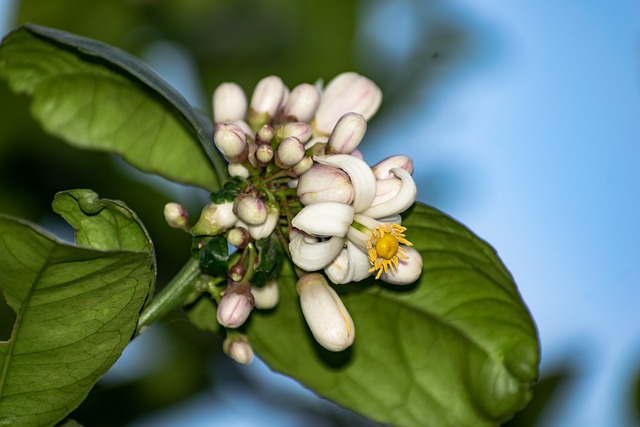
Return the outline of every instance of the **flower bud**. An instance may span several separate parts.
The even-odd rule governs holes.
[[[400,168],[406,170],[409,174],[413,174],[414,168],[413,162],[408,156],[402,155],[395,155],[382,160],[372,167],[372,169],[377,180],[393,178],[397,176],[391,172],[391,169],[396,168]]]
[[[238,363],[246,365],[251,363],[254,357],[254,353],[247,337],[241,334],[235,334],[232,336],[228,336],[223,343],[223,349],[224,353]]]
[[[259,129],[273,118],[282,104],[287,94],[288,90],[282,80],[276,76],[269,76],[259,81],[255,88],[251,99],[249,117],[249,123],[251,127],[257,131]]]
[[[335,352],[344,350],[353,343],[355,336],[355,327],[350,315],[338,295],[328,284],[323,275],[315,273],[305,275],[298,280],[296,286],[300,299],[301,307],[306,321],[316,341],[326,349]]]
[[[229,162],[240,163],[245,160],[248,152],[248,148],[245,134],[239,126],[229,122],[223,122],[216,125],[214,133],[214,143],[218,149]]]
[[[367,129],[367,123],[363,116],[357,113],[350,112],[344,115],[339,119],[329,138],[327,148],[327,154],[334,153],[342,153],[349,154],[355,150],[360,143]]]
[[[215,89],[212,98],[212,103],[214,123],[229,121],[243,120],[246,114],[247,108],[247,100],[243,90],[237,83],[223,83]]]
[[[208,203],[202,210],[199,220],[193,227],[191,232],[194,236],[203,235],[215,236],[222,233],[235,224],[237,218],[233,211],[234,202],[229,202],[221,204]]]
[[[243,249],[248,244],[250,240],[250,236],[248,230],[243,227],[236,227],[229,231],[227,235],[227,239],[228,243],[234,246],[239,249]]]
[[[240,219],[249,225],[258,225],[265,222],[267,215],[267,211],[265,205],[259,198],[251,196],[247,196],[243,197],[237,197],[234,206],[234,210],[239,219]]]
[[[259,144],[268,144],[271,142],[275,135],[275,131],[272,126],[266,124],[257,132],[256,137],[256,143]]]
[[[187,210],[181,205],[176,203],[171,202],[166,204],[164,208],[164,216],[167,223],[170,227],[184,230],[188,232],[188,220],[189,218]]]
[[[304,146],[297,137],[290,136],[283,140],[278,147],[275,156],[275,160],[277,165],[282,168],[290,168],[300,162],[304,156],[305,152]]]
[[[290,119],[302,122],[309,122],[313,117],[316,111],[320,101],[320,92],[315,86],[307,83],[303,83],[295,87],[291,92],[283,109],[283,115],[285,119]]]
[[[217,320],[219,324],[227,328],[237,328],[243,324],[250,314],[253,307],[253,297],[250,292],[239,290],[226,290],[217,308]]]
[[[265,164],[270,163],[274,156],[274,150],[270,145],[266,144],[258,145],[255,155],[256,160],[263,165],[267,165]]]
[[[231,177],[238,176],[236,177],[247,178],[250,176],[249,170],[241,164],[239,163],[229,163],[228,166],[228,172]]]
[[[248,230],[251,237],[255,240],[259,240],[270,236],[274,232],[275,228],[278,223],[280,217],[280,213],[278,207],[276,203],[267,203],[267,215],[265,221],[258,225],[248,225]]]
[[[365,77],[353,72],[348,72],[339,75],[330,81],[322,94],[320,103],[314,119],[314,128],[316,133],[322,135],[327,135],[331,133],[340,117],[349,112],[356,112],[360,114],[368,121],[377,111],[380,105],[382,98],[382,93],[379,87],[372,81]]]
[[[418,280],[422,272],[423,261],[420,253],[415,249],[410,247],[402,246],[407,259],[399,258],[398,266],[394,269],[390,269],[386,272],[383,272],[380,279],[390,284],[401,285],[410,284]]]
[[[312,134],[312,130],[310,125],[306,123],[300,122],[292,122],[284,124],[278,127],[276,131],[276,135],[280,140],[284,139],[288,137],[295,137],[304,143],[304,142],[308,141]]]
[[[298,179],[297,194],[300,201],[305,205],[321,202],[332,201],[349,204],[353,201],[354,195],[354,191],[347,174],[340,169],[335,168],[319,164],[315,164]]]
[[[266,310],[274,308],[278,304],[279,300],[279,290],[278,285],[276,280],[271,280],[264,285],[260,287],[256,286],[251,286],[250,290],[254,298],[254,304],[256,308]]]
[[[301,161],[296,164],[291,170],[296,177],[299,177],[307,171],[312,167],[314,163],[312,158],[310,157],[304,156]]]

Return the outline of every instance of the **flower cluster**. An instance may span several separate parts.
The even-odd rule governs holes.
[[[229,181],[210,200],[193,226],[189,226],[186,210],[172,202],[164,208],[168,224],[193,234],[202,272],[220,280],[210,280],[205,288],[217,301],[217,320],[229,332],[224,348],[226,353],[241,363],[249,363],[253,353],[246,337],[235,330],[244,324],[253,308],[272,309],[278,303],[277,256],[283,251],[291,260],[299,277],[297,288],[304,317],[316,340],[330,351],[341,351],[352,344],[355,334],[354,324],[343,303],[326,278],[336,285],[360,281],[369,277],[400,285],[416,282],[422,270],[422,258],[407,238],[400,215],[414,203],[417,190],[412,178],[413,164],[409,157],[401,155],[392,156],[371,167],[364,160],[358,147],[365,134],[368,120],[378,111],[382,98],[381,90],[370,80],[353,72],[340,74],[325,86],[302,83],[291,90],[276,76],[266,77],[257,84],[249,103],[243,89],[235,83],[222,83],[212,96],[215,146],[228,162]],[[220,238],[236,247],[237,251],[229,256],[221,256]]]

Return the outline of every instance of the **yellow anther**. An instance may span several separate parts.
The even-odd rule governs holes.
[[[404,233],[407,229],[398,224],[383,224],[372,230],[371,236],[370,240],[366,242],[368,259],[372,266],[369,272],[377,272],[375,278],[378,280],[383,272],[387,273],[389,269],[394,270],[399,266],[399,259],[406,259],[408,258],[400,244],[408,246],[413,246],[405,237]]]

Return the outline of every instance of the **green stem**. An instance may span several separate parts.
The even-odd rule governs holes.
[[[165,315],[173,309],[184,304],[189,295],[196,290],[196,285],[200,275],[198,260],[190,258],[176,275],[162,290],[159,294],[152,299],[142,312],[139,318],[136,333],[138,334],[151,324]]]

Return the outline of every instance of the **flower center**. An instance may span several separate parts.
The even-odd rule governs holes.
[[[378,280],[383,272],[387,273],[389,269],[394,270],[398,267],[399,258],[404,259],[408,258],[400,244],[408,246],[413,246],[405,237],[404,233],[407,229],[396,223],[392,224],[383,224],[372,230],[371,238],[367,243],[367,250],[369,261],[372,267],[369,271],[372,272],[377,271],[376,278]]]

